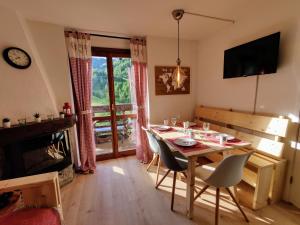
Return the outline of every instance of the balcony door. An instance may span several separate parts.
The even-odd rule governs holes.
[[[114,158],[131,155],[135,154],[136,137],[135,132],[136,113],[134,112],[132,102],[132,95],[130,87],[130,70],[131,66],[130,49],[113,49],[93,47],[92,52],[93,57],[92,60],[93,73],[92,82],[92,98],[93,118],[97,160],[100,160]]]

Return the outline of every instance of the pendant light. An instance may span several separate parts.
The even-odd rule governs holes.
[[[197,16],[209,19],[216,20],[224,22],[235,23],[235,20],[224,18],[212,16],[196,13],[184,11],[183,9],[176,9],[172,11],[172,14],[173,18],[177,21],[178,27],[178,50],[178,56],[176,62],[177,67],[173,73],[173,78],[175,74],[177,88],[181,88],[181,87],[183,84],[183,77],[184,73],[182,69],[181,68],[181,61],[179,55],[179,40],[180,42],[179,35],[179,23],[185,13],[190,15]]]
[[[179,33],[180,35],[179,25],[180,19],[183,17],[184,11],[185,10],[179,9],[175,10],[173,10],[172,14],[174,18],[177,22],[178,28],[178,41],[177,39],[178,56],[176,62],[177,67],[176,68],[174,72],[174,73],[176,77],[176,82],[177,88],[180,88],[182,85],[182,80],[183,72],[181,68],[181,62],[179,53],[180,47],[180,42]]]

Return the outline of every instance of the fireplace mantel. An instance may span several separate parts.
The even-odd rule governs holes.
[[[44,120],[40,123],[36,123],[34,122],[28,123],[25,125],[19,125],[13,126],[10,128],[0,128],[0,146],[3,146],[16,142],[32,138],[37,136],[49,134],[62,130],[72,127],[76,122],[76,119],[75,114],[74,116],[61,119],[62,118],[58,118],[51,120]]]

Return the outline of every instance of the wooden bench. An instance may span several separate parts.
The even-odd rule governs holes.
[[[199,124],[204,121],[211,123],[211,129],[224,133],[230,134],[239,139],[247,141],[251,143],[251,148],[243,148],[231,151],[232,154],[241,154],[251,150],[255,150],[255,152],[250,158],[244,170],[243,181],[237,188],[241,203],[253,209],[259,209],[270,203],[276,202],[280,200],[282,196],[286,165],[287,161],[282,158],[283,154],[284,144],[283,139],[286,135],[287,129],[289,123],[288,119],[269,116],[258,115],[208,107],[198,106],[195,111],[195,122]],[[216,154],[207,156],[208,159],[214,162],[222,160],[223,155],[219,154]]]
[[[32,207],[39,208],[44,207],[53,208],[53,207],[57,209],[60,215],[61,219],[63,219],[62,203],[61,200],[59,183],[58,176],[58,172],[52,172],[48,173],[36,175],[17,178],[13,179],[3,180],[0,181],[0,193],[13,191],[17,190],[21,191],[23,203],[25,207]]]

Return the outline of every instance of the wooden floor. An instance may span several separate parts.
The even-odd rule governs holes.
[[[96,173],[92,175],[78,175],[72,183],[62,188],[62,195],[64,216],[66,225],[177,225],[192,225],[201,224],[205,225],[214,224],[214,189],[210,189],[200,198],[195,203],[195,215],[193,220],[190,220],[185,217],[185,183],[181,181],[177,181],[177,186],[175,200],[175,212],[170,211],[171,193],[171,176],[166,179],[159,190],[154,189],[155,173],[155,167],[148,173],[145,165],[141,164],[133,157],[129,157],[119,159],[99,162]],[[245,209],[250,220],[250,224],[265,225],[271,224],[286,225],[293,225],[300,224],[300,211],[287,204],[279,203],[255,212],[249,209]],[[247,224],[232,202],[227,194],[221,193],[222,199],[220,203],[220,225],[240,225]]]

